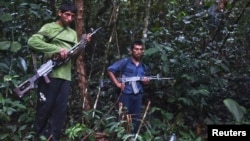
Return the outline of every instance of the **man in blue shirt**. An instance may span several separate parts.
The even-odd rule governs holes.
[[[148,84],[149,80],[146,76],[148,72],[146,71],[148,70],[146,66],[141,62],[141,58],[144,52],[144,47],[142,41],[134,41],[131,46],[130,49],[131,53],[131,57],[124,58],[115,62],[107,68],[107,73],[111,80],[116,86],[117,87],[121,89],[121,94],[119,98],[119,109],[123,107],[127,108],[128,112],[131,116],[133,125],[133,133],[137,133],[138,127],[139,129],[140,119],[140,112],[142,104],[143,85]],[[119,81],[117,77],[116,78],[117,74],[118,74],[123,77],[141,77],[144,78],[140,81],[123,83]]]

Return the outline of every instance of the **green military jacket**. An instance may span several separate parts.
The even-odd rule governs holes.
[[[53,23],[48,23],[41,27],[41,28],[38,33],[31,36],[28,41],[28,45],[33,49],[38,52],[40,52],[44,54],[44,60],[45,62],[51,58],[53,54],[58,53],[60,52],[61,48],[65,48],[70,49],[73,45],[77,43],[77,35],[75,31],[69,27],[65,27],[65,28],[61,26],[55,22],[51,22]],[[71,81],[71,61],[68,61],[68,62],[53,70],[49,75],[50,76],[54,78],[59,78]],[[48,42],[48,37],[53,38],[52,40]]]

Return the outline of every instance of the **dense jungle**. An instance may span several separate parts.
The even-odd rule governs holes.
[[[73,63],[71,89],[68,105],[67,119],[61,141],[125,141],[129,140],[148,141],[169,141],[170,136],[174,133],[178,141],[207,141],[207,125],[250,124],[250,76],[250,17],[250,0],[74,0],[79,10],[75,23],[71,26],[77,31],[79,39],[83,33],[89,33],[96,29],[102,27],[93,37],[78,57],[70,59]],[[55,20],[56,16],[56,10],[63,0],[0,0],[0,7],[0,141],[32,141],[34,136],[33,125],[37,98],[36,91],[36,82],[34,82],[34,88],[25,93],[23,97],[19,97],[14,91],[16,87],[36,74],[35,67],[42,66],[41,54],[34,54],[27,44],[27,41],[31,35],[37,32],[42,25]],[[109,78],[106,73],[107,66],[119,59],[130,55],[129,50],[131,42],[140,39],[145,45],[145,51],[142,60],[151,69],[151,75],[169,79],[151,80],[149,85],[145,86],[145,92],[143,96],[143,108],[141,112],[141,126],[137,135],[129,134],[130,124],[125,113],[117,110],[117,99],[119,95],[119,90],[113,84],[108,82]]]

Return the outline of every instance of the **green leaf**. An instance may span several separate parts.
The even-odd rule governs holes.
[[[16,113],[16,109],[15,109],[11,107],[7,107],[6,110],[6,111],[9,116],[13,114],[15,111]]]
[[[156,48],[150,48],[146,50],[145,49],[144,55],[149,55],[149,56],[153,54],[154,54],[160,50]]]
[[[1,15],[0,16],[0,20],[3,22],[11,21],[12,19],[12,15],[9,13]]]
[[[4,82],[7,82],[12,80],[12,76],[10,75],[4,75],[3,79],[4,77]]]
[[[163,48],[171,52],[174,52],[175,51],[172,47],[166,46],[163,47]]]
[[[161,58],[161,60],[165,62],[169,60],[168,59],[167,55],[162,55]]]
[[[18,59],[22,69],[23,70],[26,72],[28,68],[28,65],[25,59],[21,57],[18,58]]]
[[[8,50],[10,46],[10,41],[4,41],[0,42],[0,50]]]
[[[0,68],[3,70],[9,70],[9,66],[5,63],[0,63]]]
[[[21,48],[21,44],[19,42],[15,41],[14,41],[11,46],[11,50],[12,52],[16,52]]]
[[[233,115],[235,118],[237,122],[239,122],[243,119],[244,115],[246,112],[246,111],[245,107],[241,106],[235,101],[232,99],[225,99],[223,102],[228,109]]]

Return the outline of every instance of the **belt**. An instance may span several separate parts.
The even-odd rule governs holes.
[[[140,91],[141,92],[135,93],[124,93],[122,94],[129,95],[136,95],[144,93]]]

